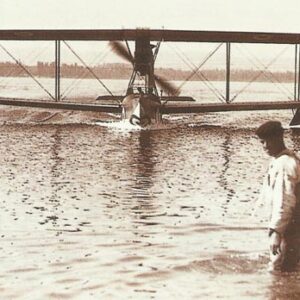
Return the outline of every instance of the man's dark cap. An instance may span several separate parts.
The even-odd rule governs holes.
[[[256,132],[255,132],[258,137],[262,139],[268,138],[274,136],[278,136],[283,135],[283,132],[284,130],[281,124],[281,122],[277,121],[267,121],[257,128]]]

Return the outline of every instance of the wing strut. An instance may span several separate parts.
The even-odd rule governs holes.
[[[55,43],[55,99],[56,101],[60,101],[61,100],[60,87],[60,40],[56,40]]]
[[[298,80],[297,84],[298,82],[297,97],[297,101],[299,101],[300,99],[300,50],[299,45],[297,45],[298,47],[297,46],[296,51],[298,51],[298,72],[296,67],[295,70],[296,68],[295,73],[298,73]],[[297,59],[296,57],[296,62],[295,62],[297,65]],[[297,53],[295,56],[297,57]]]
[[[155,63],[160,47],[162,41],[159,41],[156,46],[156,48],[153,56],[154,60]]]
[[[133,61],[133,56],[130,49],[128,41],[126,39],[125,43],[126,42],[127,49],[129,54]]]
[[[226,103],[229,103],[230,101],[230,69],[231,63],[230,65],[231,55],[231,45],[228,41],[226,44]]]

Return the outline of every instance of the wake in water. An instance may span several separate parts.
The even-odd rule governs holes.
[[[131,124],[128,120],[123,120],[121,121],[99,121],[95,122],[95,125],[113,129],[114,130],[127,132],[130,131],[153,130],[161,130],[170,129],[178,127],[179,123],[173,123],[165,121],[165,122],[157,124],[151,124],[147,126],[143,127],[136,125]]]
[[[201,260],[197,260],[192,262],[187,265],[179,266],[175,267],[175,270],[179,271],[190,272],[191,270],[195,271],[211,273],[216,274],[231,274],[229,273],[248,274],[257,273],[258,271],[262,271],[267,270],[266,265],[267,267],[268,258],[267,254],[263,255],[259,253],[228,253],[224,254],[216,255],[212,258],[209,258]]]

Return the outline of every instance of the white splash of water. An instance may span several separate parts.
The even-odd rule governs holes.
[[[123,120],[121,121],[117,121],[105,122],[99,121],[95,122],[95,126],[96,125],[109,128],[114,130],[126,132],[134,131],[149,130],[161,130],[174,128],[178,127],[178,124],[166,122],[161,123],[157,124],[151,124],[147,126],[143,127],[136,125],[131,124],[128,120]]]

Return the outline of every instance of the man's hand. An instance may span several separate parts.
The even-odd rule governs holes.
[[[281,241],[281,235],[275,231],[271,234],[270,239],[270,249],[273,254],[274,255],[279,254],[281,251],[280,247]]]

